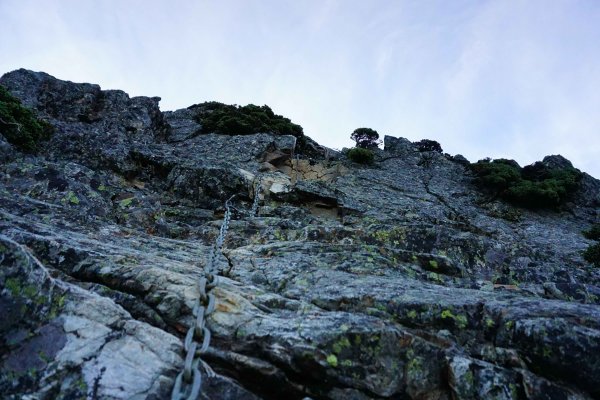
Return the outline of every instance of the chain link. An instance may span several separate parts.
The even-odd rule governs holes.
[[[218,277],[215,272],[218,258],[228,231],[233,207],[232,202],[235,197],[235,194],[225,202],[225,212],[218,236],[214,245],[211,250],[205,272],[198,282],[199,295],[194,304],[192,311],[194,321],[187,331],[184,341],[184,348],[186,353],[183,370],[177,375],[171,396],[171,400],[196,400],[200,394],[202,383],[201,364],[208,376],[214,376],[214,372],[200,357],[207,352],[210,345],[211,333],[206,324],[206,319],[215,310],[215,297],[210,291],[218,285]],[[251,216],[255,216],[258,209],[259,195],[262,179],[260,177],[254,189],[254,197]]]
[[[254,217],[257,215],[259,203],[259,195],[262,184],[262,176],[259,176],[258,180],[254,186],[253,194],[254,198],[253,199],[253,203],[251,211],[251,216]]]

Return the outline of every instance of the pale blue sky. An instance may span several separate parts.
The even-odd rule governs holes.
[[[356,128],[366,126],[385,134],[416,140],[427,138],[436,140],[451,154],[461,153],[472,161],[488,156],[514,158],[524,166],[549,154],[563,154],[577,167],[600,178],[600,0],[467,1],[303,0],[286,1],[230,0],[211,1],[93,0],[0,0],[0,74],[20,67],[47,72],[63,80],[98,83],[105,89],[123,89],[131,95],[160,96],[162,110],[182,108],[208,99],[237,104],[265,104],[303,126],[305,133],[333,149],[352,145],[349,135]]]

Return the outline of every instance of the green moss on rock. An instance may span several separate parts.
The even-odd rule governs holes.
[[[329,365],[334,368],[338,366],[338,360],[336,355],[332,354],[331,354],[327,356],[326,360]]]
[[[450,319],[454,320],[455,325],[459,328],[462,329],[466,328],[468,324],[468,320],[466,316],[461,314],[456,314],[458,315],[453,314],[450,310],[446,309],[441,312],[441,318],[444,319]]]
[[[5,283],[5,287],[10,291],[13,296],[15,296],[19,294],[21,289],[21,285],[18,279],[12,278],[8,278]]]
[[[348,339],[349,338],[344,337],[340,339],[340,340],[333,344],[332,348],[334,353],[338,354],[341,353],[344,348],[348,348],[352,346],[351,345]]]

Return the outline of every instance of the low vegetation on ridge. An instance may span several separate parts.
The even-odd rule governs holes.
[[[292,135],[296,137],[303,137],[303,129],[299,124],[292,123],[290,119],[274,113],[270,107],[266,105],[260,106],[249,104],[245,106],[232,105],[211,101],[189,107],[196,112],[195,120],[202,125],[202,133],[215,133],[227,135],[247,135],[259,133],[270,133],[280,135]]]
[[[40,141],[50,138],[54,128],[46,122],[38,119],[32,111],[22,106],[21,102],[10,94],[1,84],[0,87],[0,132],[6,139],[10,143],[22,151],[29,153],[33,153],[38,149]]]
[[[349,159],[354,162],[361,164],[372,164],[374,160],[374,154],[372,150],[364,148],[358,147],[354,147],[356,148],[349,149],[346,154]]]
[[[442,154],[443,150],[439,142],[432,140],[426,139],[424,139],[414,143],[417,147],[420,152],[438,152]]]
[[[540,161],[531,165],[521,168],[515,160],[500,159],[492,160],[486,159],[473,163],[470,167],[476,177],[476,183],[481,189],[515,205],[532,209],[557,208],[565,203],[577,189],[582,175],[580,171],[572,167],[558,168],[550,168]]]

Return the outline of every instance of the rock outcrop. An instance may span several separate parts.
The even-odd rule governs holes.
[[[121,91],[102,91],[99,86],[61,81],[43,73],[20,70],[3,75],[0,84],[57,129],[38,155],[22,154],[0,136],[0,392],[6,399],[166,399],[183,364],[182,338],[190,323],[197,284],[219,230],[225,200],[236,194],[234,215],[218,265],[220,284],[214,290],[217,306],[207,322],[214,336],[205,360],[216,373],[205,375],[201,398],[222,399],[600,399],[600,270],[582,260],[581,253],[591,242],[580,234],[600,219],[600,182],[585,173],[577,193],[562,211],[533,211],[516,208],[479,193],[462,157],[433,152],[424,155],[407,139],[386,137],[384,150],[378,150],[374,167],[353,165],[343,155],[312,145],[311,159],[298,155],[296,138],[265,133],[243,136],[203,134],[189,111],[160,112],[157,98],[133,97]],[[248,217],[258,176],[262,176],[258,217]],[[544,158],[549,165],[567,165],[562,156]]]

